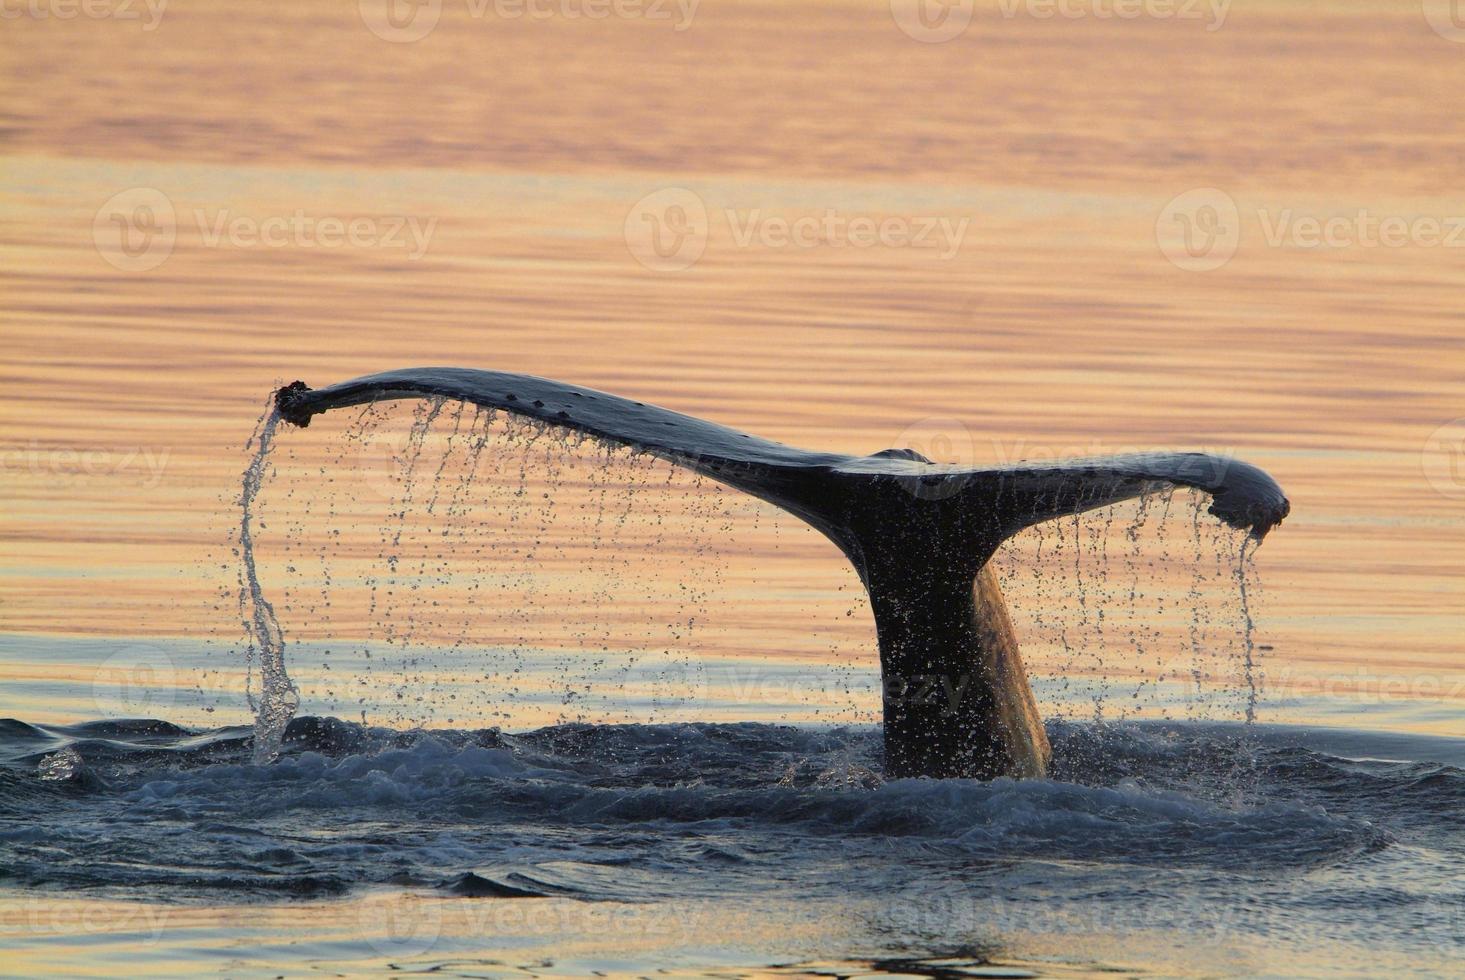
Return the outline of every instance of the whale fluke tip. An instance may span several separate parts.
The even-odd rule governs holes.
[[[302,381],[298,380],[277,390],[275,394],[275,403],[280,416],[287,421],[299,427],[307,427],[313,414],[309,408],[305,397],[313,390]]]
[[[1266,500],[1244,499],[1234,502],[1227,499],[1224,493],[1214,499],[1209,512],[1230,526],[1247,532],[1254,541],[1260,544],[1271,530],[1283,522],[1290,512],[1290,502],[1284,497],[1277,500]]]
[[[1290,514],[1290,502],[1273,479],[1263,471],[1251,465],[1227,458],[1222,469],[1222,477],[1212,485],[1203,487],[1213,495],[1209,512],[1231,527],[1248,532],[1249,536],[1259,544],[1273,528],[1280,524]]]

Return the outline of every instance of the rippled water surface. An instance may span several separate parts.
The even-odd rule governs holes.
[[[1032,16],[1033,4],[950,4],[959,34],[936,42],[900,0],[700,2],[690,18],[505,16],[495,4],[398,4],[398,24],[434,22],[418,40],[383,38],[382,4],[326,1],[274,6],[174,0],[165,5],[7,6],[0,116],[0,314],[8,347],[0,415],[0,868],[0,973],[678,973],[1168,974],[1458,974],[1461,948],[1465,437],[1465,252],[1437,241],[1301,243],[1280,221],[1460,219],[1462,44],[1437,30],[1445,3],[1235,0],[1223,18]],[[283,432],[261,475],[253,546],[302,706],[273,765],[254,766],[249,741],[261,664],[240,621],[237,537],[244,444],[270,388],[432,363],[526,372],[610,390],[804,447],[863,454],[898,445],[966,464],[1159,448],[1235,452],[1278,477],[1294,512],[1251,559],[1182,495],[1055,525],[1012,541],[998,567],[1059,760],[1051,781],[887,784],[880,775],[876,651],[858,581],[832,546],[790,518],[667,469],[525,434],[467,453],[482,420],[408,404]],[[1204,272],[1175,251],[1169,205],[1193,191],[1237,208],[1235,255]],[[934,228],[937,247],[780,237],[784,224],[828,218]],[[707,212],[699,255],[651,247],[687,207]]]
[[[1460,926],[1465,913],[1464,742],[1430,737],[1307,736],[1285,729],[1150,724],[1109,729],[1057,723],[1053,779],[1035,782],[883,780],[874,729],[736,724],[558,726],[509,735],[492,729],[411,734],[309,716],[291,724],[279,762],[253,766],[248,728],[189,731],[159,720],[52,727],[5,723],[0,818],[9,891],[8,917],[33,923],[16,948],[20,965],[64,962],[82,937],[49,936],[70,914],[35,898],[154,903],[148,910],[98,912],[87,940],[118,954],[218,958],[244,969],[324,967],[344,954],[326,938],[334,927],[350,931],[353,955],[419,969],[554,974],[647,960],[671,969],[788,967],[850,973],[836,961],[922,961],[921,973],[994,964],[1069,975],[1102,969],[1263,973],[1336,966],[1344,955],[1397,970],[1442,970],[1465,953]],[[237,906],[237,929],[252,942],[286,922],[260,951],[231,947],[196,909]],[[298,916],[322,915],[319,931],[277,904],[286,901]]]

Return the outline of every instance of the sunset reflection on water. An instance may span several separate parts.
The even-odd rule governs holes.
[[[3,420],[7,713],[39,711],[19,680],[90,683],[95,663],[32,662],[27,636],[204,638],[228,651],[235,611],[219,601],[244,441],[270,388],[298,377],[316,385],[391,367],[452,363],[551,376],[658,403],[797,445],[859,453],[908,444],[966,463],[1170,447],[1232,452],[1273,472],[1291,496],[1294,514],[1260,551],[1262,656],[1276,690],[1458,702],[1465,690],[1461,664],[1462,371],[1461,252],[1449,243],[1462,170],[1451,105],[1420,94],[1458,89],[1461,49],[1430,30],[1414,5],[1236,4],[1218,30],[1181,19],[1039,19],[980,4],[965,31],[944,44],[912,41],[886,4],[727,4],[706,0],[690,21],[493,17],[450,2],[421,41],[379,39],[352,3],[265,12],[206,2],[171,2],[154,28],[108,18],[8,20],[10,89],[0,241],[10,358]],[[849,617],[852,578],[831,546],[786,517],[777,560],[772,519],[717,545],[729,570],[716,620],[686,641],[692,654],[874,666],[867,612]],[[622,598],[613,613],[652,621],[678,602],[673,561],[657,596]],[[323,426],[286,434],[302,468],[341,453]],[[1407,724],[1459,735],[1455,720],[1425,711]],[[1308,218],[1342,235],[1310,248]],[[387,500],[356,496],[362,528]],[[1150,666],[1134,657],[1109,669],[1141,676]],[[1232,207],[1236,240],[1214,233]],[[363,479],[354,454],[339,478]],[[541,605],[545,631],[564,627]]]

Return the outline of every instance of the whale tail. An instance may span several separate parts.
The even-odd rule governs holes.
[[[988,561],[1005,539],[1038,522],[1071,515],[1169,487],[1190,487],[1212,495],[1211,513],[1259,540],[1286,516],[1290,505],[1275,482],[1262,470],[1238,460],[1198,453],[1150,453],[987,468],[940,466],[909,450],[889,450],[863,457],[811,452],[752,436],[714,423],[606,393],[532,376],[457,368],[425,368],[386,372],[312,391],[299,381],[276,392],[281,417],[301,427],[322,411],[381,400],[414,397],[446,397],[500,409],[654,454],[784,508],[827,535],[850,560],[869,593],[881,659],[887,775],[947,777],[1042,776],[1050,752],[1005,604]]]

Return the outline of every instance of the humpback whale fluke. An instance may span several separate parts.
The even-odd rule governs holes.
[[[1033,524],[1126,500],[1170,485],[1198,489],[1212,496],[1211,513],[1259,540],[1288,514],[1289,504],[1278,485],[1262,470],[1237,460],[1200,453],[1149,453],[982,468],[937,465],[911,450],[892,449],[862,457],[807,451],[756,437],[708,421],[595,390],[527,375],[457,368],[417,368],[381,373],[314,390],[297,381],[275,394],[280,417],[301,427],[323,411],[381,400],[441,396],[506,411],[652,453],[790,511],[829,537],[851,561],[868,592],[875,620],[882,669],[886,775],[948,777],[1041,776],[1051,754],[998,583],[987,562],[1005,539]]]

